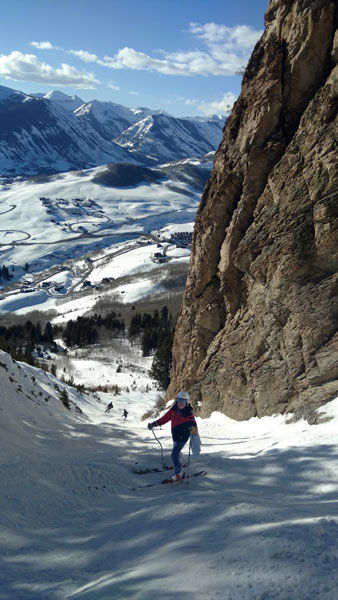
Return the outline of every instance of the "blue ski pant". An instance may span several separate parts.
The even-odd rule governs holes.
[[[182,465],[180,461],[180,453],[186,443],[186,441],[174,441],[173,449],[171,454],[171,458],[174,466],[174,473],[177,474],[181,472]]]

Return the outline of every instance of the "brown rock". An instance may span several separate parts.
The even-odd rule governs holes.
[[[337,121],[338,93],[338,3],[327,0],[270,0],[266,14],[266,28],[251,57],[243,79],[242,91],[227,122],[222,142],[216,154],[212,174],[203,194],[196,218],[191,261],[186,290],[174,341],[172,379],[167,395],[171,397],[180,388],[188,389],[195,404],[200,401],[202,417],[217,409],[238,420],[288,411],[309,416],[316,407],[332,398],[338,391],[338,148]]]

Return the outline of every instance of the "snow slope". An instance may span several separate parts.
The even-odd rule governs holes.
[[[0,174],[11,176],[25,174],[68,171],[72,169],[87,168],[110,162],[134,162],[133,157],[129,155],[118,145],[111,141],[104,139],[94,127],[83,129],[80,122],[75,118],[73,112],[66,108],[64,103],[49,100],[44,97],[34,97],[21,94],[14,94],[0,101]]]
[[[211,120],[205,122],[188,119],[177,119],[165,114],[154,114],[148,116],[132,125],[113,140],[129,151],[135,152],[137,157],[148,156],[156,163],[175,160],[184,157],[201,156],[218,147],[222,136],[222,122]]]
[[[154,404],[157,393],[124,392],[119,396],[104,394],[82,396],[69,388],[69,396],[83,412],[63,408],[54,385],[65,387],[50,375],[13,361],[1,351],[0,356],[1,413],[0,458],[0,598],[20,600],[80,599],[85,600],[131,599],[148,600],[335,600],[337,596],[338,572],[337,428],[338,400],[333,400],[321,411],[332,417],[331,421],[310,426],[304,421],[289,425],[281,415],[237,424],[219,413],[198,422],[203,445],[200,458],[191,462],[190,474],[204,468],[208,474],[171,487],[160,485],[162,474],[135,475],[133,466],[161,466],[160,446],[141,418]],[[170,430],[166,427],[155,431],[164,448],[164,460],[168,462],[171,444]],[[115,407],[106,415],[105,406],[111,400]],[[127,421],[121,420],[124,407],[129,411]]]

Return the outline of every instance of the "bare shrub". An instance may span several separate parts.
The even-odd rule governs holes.
[[[154,408],[149,410],[143,415],[141,420],[143,421],[153,418],[151,419],[156,419],[164,409],[165,409],[166,405],[165,397],[162,395],[158,395]]]

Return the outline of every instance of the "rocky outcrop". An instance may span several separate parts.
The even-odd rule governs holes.
[[[171,382],[168,392],[169,398],[180,388],[188,389],[202,417],[217,409],[236,419],[290,412],[310,418],[314,409],[338,394],[338,155],[337,115],[338,99],[338,8],[336,2],[327,0],[270,0],[265,17],[265,32],[255,48],[244,75],[241,94],[225,127],[222,142],[216,154],[212,174],[203,193],[195,224],[192,254],[186,290],[174,340]]]

